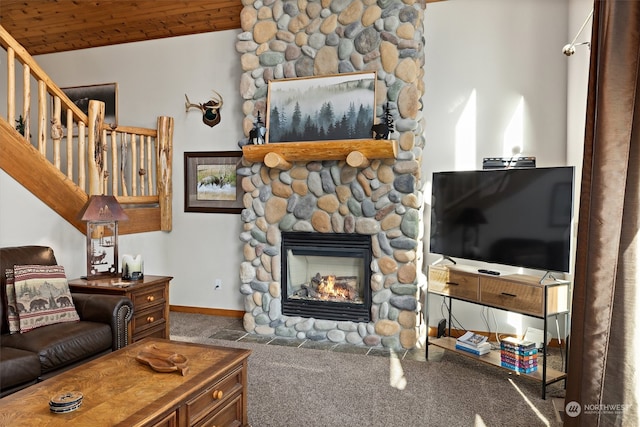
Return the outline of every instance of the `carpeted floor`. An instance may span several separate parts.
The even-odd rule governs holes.
[[[248,414],[252,427],[317,427],[342,426],[385,427],[395,425],[422,427],[489,426],[562,426],[554,402],[554,396],[563,396],[562,382],[548,386],[547,400],[540,399],[540,383],[430,345],[429,358],[426,362],[423,348],[398,354],[384,349],[280,338],[269,339],[245,333],[239,319],[184,313],[170,312],[171,338],[177,340],[251,349],[248,379]],[[559,358],[553,354],[548,363],[560,364]]]

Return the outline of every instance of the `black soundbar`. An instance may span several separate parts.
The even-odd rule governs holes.
[[[489,157],[487,158],[483,158],[483,170],[497,169],[516,168],[536,168],[536,157]]]

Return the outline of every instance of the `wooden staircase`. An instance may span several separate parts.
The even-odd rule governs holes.
[[[0,42],[6,53],[7,75],[7,117],[0,117],[0,167],[18,182],[81,232],[86,233],[86,224],[78,220],[78,214],[92,194],[110,194],[116,197],[130,219],[118,224],[119,234],[128,234],[152,231],[170,231],[172,227],[172,196],[173,118],[158,116],[156,129],[149,129],[119,126],[113,127],[104,124],[104,102],[90,101],[87,113],[80,110],[46,74],[26,51],[0,25]],[[22,71],[21,96],[16,96],[16,71]],[[61,122],[63,108],[66,113],[66,124]],[[31,86],[37,87],[37,93],[31,94]],[[34,113],[31,109],[32,103],[37,107]],[[22,133],[16,129],[23,124]]]

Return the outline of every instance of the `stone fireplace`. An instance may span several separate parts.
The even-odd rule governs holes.
[[[243,229],[240,238],[244,243],[244,261],[240,265],[241,292],[245,304],[244,329],[254,334],[409,349],[418,343],[421,306],[418,274],[421,270],[423,194],[420,189],[420,172],[424,138],[422,134],[421,99],[423,92],[423,4],[414,0],[243,0],[242,29],[236,44],[243,71],[240,90],[243,99],[244,131],[247,136],[258,116],[266,117],[268,84],[269,80],[376,70],[376,117],[382,117],[384,105],[389,107],[396,127],[391,137],[399,142],[396,158],[372,160],[361,167],[352,167],[344,160],[321,160],[297,161],[283,170],[245,160],[238,172],[244,192]],[[358,236],[370,244],[368,261],[354,261],[359,257],[327,252],[318,241],[292,251],[290,259],[285,240],[301,234],[327,237]],[[344,301],[334,296],[328,312],[337,307],[360,312],[350,318],[314,311],[322,298],[315,294],[331,276],[340,277],[338,287],[355,299]],[[292,289],[288,285],[291,263],[304,272],[304,278],[296,277]],[[331,263],[340,265],[334,273],[325,270]],[[308,254],[307,249],[319,249],[321,253]],[[300,306],[315,306],[303,313]],[[359,273],[360,266],[368,275]]]

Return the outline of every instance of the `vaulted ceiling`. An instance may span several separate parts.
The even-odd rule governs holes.
[[[44,54],[154,39],[240,28],[240,13],[243,3],[239,0],[145,0],[133,1],[111,0],[0,0],[0,24],[32,55]]]
[[[241,28],[239,16],[244,2],[240,0],[136,0],[132,1],[120,0],[0,0],[0,24],[32,55],[44,54],[148,40]],[[424,8],[427,3],[436,2],[442,0],[417,0]]]

